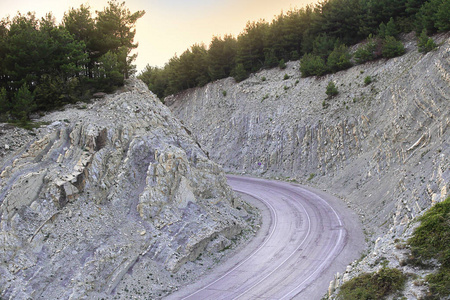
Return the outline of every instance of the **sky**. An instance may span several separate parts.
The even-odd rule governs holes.
[[[270,22],[275,16],[294,8],[301,8],[308,4],[316,3],[316,0],[125,0],[126,6],[133,13],[139,10],[145,10],[145,15],[137,21],[135,41],[139,43],[137,50],[138,56],[135,62],[139,73],[147,65],[163,67],[175,54],[180,55],[194,44],[204,43],[207,47],[214,36],[223,36],[229,34],[236,36],[243,31],[247,22],[263,19]],[[79,8],[81,4],[90,6],[94,17],[96,10],[103,10],[108,0],[0,0],[0,17],[4,18],[8,16],[14,17],[18,11],[24,14],[30,11],[35,12],[37,17],[43,17],[47,12],[52,12],[59,25],[65,12],[72,8]]]

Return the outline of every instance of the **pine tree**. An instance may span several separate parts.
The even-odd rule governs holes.
[[[431,51],[437,47],[437,46],[432,38],[429,38],[426,33],[426,29],[424,29],[420,35],[419,37],[417,47],[418,45],[418,51],[424,53]]]
[[[327,94],[329,98],[331,98],[335,96],[339,93],[337,87],[336,87],[334,82],[332,81],[330,81],[327,86],[326,89],[326,94]]]
[[[15,95],[13,106],[13,115],[22,122],[26,122],[29,118],[30,113],[34,110],[36,106],[34,102],[34,98],[28,87],[24,84],[18,90]]]
[[[134,23],[145,14],[145,11],[138,11],[132,14],[129,9],[125,7],[125,1],[120,4],[114,1],[108,1],[108,7],[105,7],[103,11],[97,11],[96,25],[96,29],[94,33],[95,39],[93,42],[93,48],[103,55],[110,51],[119,54],[119,51],[123,51],[123,47],[129,50],[137,48],[138,44],[133,43],[136,32]],[[122,57],[124,56],[119,55],[121,65],[125,66],[129,65],[128,56]],[[128,78],[130,74],[129,72],[129,68],[125,68],[122,70],[124,78]],[[124,52],[129,53],[129,51]]]
[[[239,82],[245,80],[248,76],[248,75],[245,69],[243,64],[239,63],[239,65],[238,63],[232,73],[232,75],[236,81],[237,82]]]

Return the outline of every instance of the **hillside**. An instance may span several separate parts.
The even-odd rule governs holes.
[[[201,88],[191,89],[174,96],[166,97],[165,102],[170,108],[188,127],[213,160],[222,165],[227,172],[291,180],[315,186],[336,194],[358,213],[366,229],[371,246],[361,263],[350,266],[344,275],[346,279],[360,272],[376,269],[382,260],[387,258],[390,266],[400,267],[405,254],[399,253],[396,244],[406,240],[411,232],[411,221],[436,203],[445,200],[450,187],[450,136],[449,132],[450,114],[450,43],[448,33],[433,37],[440,45],[438,49],[424,55],[418,52],[415,38],[411,34],[402,38],[408,53],[400,57],[363,64],[335,74],[320,77],[301,78],[298,62],[288,62],[286,70],[274,69],[260,71],[238,84],[231,78],[216,81]],[[340,94],[330,99],[326,97],[326,87],[331,80],[337,87]],[[412,300],[416,292],[411,286],[405,293]],[[368,76],[372,83],[364,83]]]
[[[48,124],[28,134],[2,125],[2,156],[0,162],[0,238],[2,246],[0,252],[0,299],[98,299],[103,298],[128,299],[135,297],[159,298],[199,276],[226,254],[226,250],[242,239],[242,233],[251,231],[250,223],[256,216],[234,196],[220,167],[209,159],[183,126],[140,81],[130,80],[123,90],[87,105],[80,104],[44,116],[39,121]]]

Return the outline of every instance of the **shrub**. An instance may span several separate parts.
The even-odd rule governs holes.
[[[376,52],[377,43],[375,39],[370,36],[369,37],[366,43],[367,44],[365,44],[361,46],[355,51],[354,56],[356,63],[361,64],[375,59],[376,57],[375,50]]]
[[[279,68],[282,69],[286,69],[286,67],[287,67],[285,62],[284,59],[281,59],[279,62]]]
[[[364,81],[365,85],[370,85],[368,84],[372,83],[372,79],[371,76],[366,76],[368,77],[365,77]]]
[[[428,37],[426,33],[426,29],[424,29],[420,35],[419,37],[417,47],[418,45],[418,51],[422,53],[426,53],[435,49],[437,46],[433,39]]]
[[[305,54],[300,61],[300,70],[302,74],[302,77],[315,76],[319,76],[323,75],[327,72],[327,68],[324,60],[319,56],[317,56],[313,54]]]
[[[296,51],[292,51],[290,55],[291,56],[291,60],[294,61],[298,60],[300,59],[300,55],[299,55],[298,51],[294,50]]]
[[[245,69],[243,64],[241,63],[239,63],[239,65],[238,63],[234,69],[233,68],[232,75],[236,81],[237,82],[239,82],[245,80],[248,76],[247,72]]]
[[[15,94],[15,101],[12,110],[14,116],[21,121],[25,122],[25,121],[29,120],[30,113],[34,110],[36,106],[34,102],[34,97],[33,95],[24,83]]]
[[[383,267],[378,273],[366,273],[354,278],[343,284],[337,298],[344,300],[360,300],[379,299],[383,299],[387,296],[402,290],[407,277],[400,270]]]
[[[326,90],[326,94],[327,94],[329,98],[331,98],[337,95],[338,93],[338,91],[333,81],[330,81],[327,86]]]
[[[222,93],[225,98],[227,94],[227,91],[223,90],[222,89]]]
[[[286,80],[290,78],[288,74],[285,74],[283,80]]]
[[[328,57],[327,61],[327,65],[329,69],[331,72],[335,72],[346,69],[350,68],[352,65],[350,59],[351,59],[351,55],[348,50],[348,48],[344,45],[342,44],[336,47],[335,47]]]
[[[391,58],[403,55],[405,53],[405,49],[402,43],[391,36],[387,36],[383,42],[382,55],[385,58]]]
[[[450,281],[450,196],[445,201],[437,204],[424,214],[419,220],[422,224],[415,229],[412,237],[408,240],[408,244],[411,246],[412,260],[419,264],[423,264],[432,259],[436,259],[441,265],[438,272],[428,275],[426,278],[429,284],[430,291],[435,298],[444,298],[450,296],[450,287],[448,284]]]

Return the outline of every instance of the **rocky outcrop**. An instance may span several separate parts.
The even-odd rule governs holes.
[[[440,45],[437,50],[424,54],[418,53],[413,35],[405,36],[406,55],[388,60],[381,60],[352,67],[348,70],[318,78],[301,78],[298,62],[290,62],[285,70],[275,69],[262,71],[237,84],[231,78],[222,80],[166,98],[165,102],[171,109],[192,131],[199,142],[215,161],[221,164],[226,171],[293,180],[317,186],[337,194],[359,213],[371,240],[402,240],[409,222],[436,202],[443,201],[449,193],[450,183],[450,114],[450,49],[449,34],[434,36]],[[333,80],[340,93],[330,100],[325,93],[328,82]],[[364,82],[367,75],[373,80],[369,85]]]
[[[232,192],[220,167],[209,159],[188,133],[186,129],[154,95],[150,93],[141,81],[131,80],[122,91],[105,97],[91,104],[52,113],[39,120],[51,124],[36,131],[29,145],[4,156],[1,162],[0,223],[0,297],[8,299],[74,299],[112,297],[129,299],[138,295],[154,298],[160,297],[198,273],[201,268],[196,260],[201,256],[214,255],[246,228],[247,213]]]

